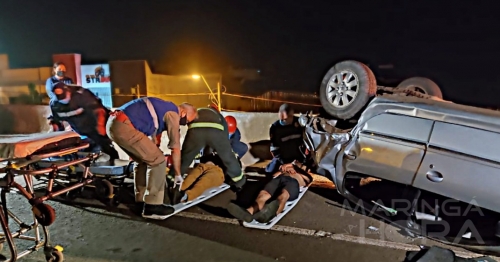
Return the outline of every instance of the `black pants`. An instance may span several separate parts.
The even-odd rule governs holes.
[[[103,136],[96,132],[89,132],[81,135],[84,135],[91,139],[94,143],[100,146],[102,151],[110,156],[110,160],[112,160],[119,159],[119,155],[117,151],[113,146],[111,139],[107,136]]]
[[[216,151],[222,162],[227,175],[231,178],[241,177],[242,172],[241,167],[236,156],[232,151],[232,148],[228,138],[228,132],[214,128],[206,127],[201,128],[194,128],[188,129],[182,148],[181,155],[181,173],[184,174],[187,172],[189,166],[199,152],[207,146]]]
[[[277,177],[272,179],[271,181],[267,183],[263,190],[269,193],[272,197],[276,197],[280,194],[282,190],[286,190],[289,194],[290,196],[288,200],[288,201],[292,201],[298,198],[300,189],[300,187],[298,182],[295,178],[288,176],[281,175]]]

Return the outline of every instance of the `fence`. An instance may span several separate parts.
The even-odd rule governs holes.
[[[223,109],[229,111],[260,112],[276,112],[281,104],[286,103],[292,104],[296,112],[312,111],[317,112],[321,107],[318,96],[310,94],[283,92],[270,91],[258,97],[239,94],[229,93],[222,89],[221,98],[221,104]],[[209,91],[197,93],[174,93],[162,94],[149,92],[146,94],[111,94],[111,92],[101,92],[101,90],[91,90],[100,98],[107,107],[118,107],[127,102],[136,98],[145,96],[156,97],[176,103],[188,102],[198,107],[203,107],[213,102],[216,104],[216,100]],[[48,105],[48,98],[44,89],[40,93],[42,102],[35,103]],[[25,100],[14,99],[10,99],[10,104],[26,104]]]
[[[257,97],[223,92],[221,95],[221,100],[222,108],[227,111],[261,112],[276,112],[281,104],[287,103],[293,106],[297,112],[313,111],[318,112],[321,107],[319,103],[319,99],[309,98],[301,98],[300,95],[292,96],[280,95],[265,95]],[[159,98],[177,103],[187,102],[199,107],[204,107],[211,103],[216,103],[216,99],[212,98],[210,92],[204,93],[188,93],[162,94],[148,93],[147,96]],[[137,95],[114,94],[116,95],[112,95],[113,101],[119,100],[121,101],[134,99],[138,97]],[[104,100],[103,95],[99,94],[100,98]],[[121,106],[116,104],[113,106]]]

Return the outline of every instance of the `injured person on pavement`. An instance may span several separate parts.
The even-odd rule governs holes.
[[[220,186],[224,183],[225,179],[223,164],[220,158],[215,154],[211,154],[204,156],[200,159],[200,163],[190,170],[184,180],[179,190],[174,189],[172,200],[172,204],[175,205],[179,203],[184,203],[192,201],[200,196],[208,189]]]
[[[280,166],[279,171],[274,174],[272,180],[266,184],[264,188],[259,193],[255,201],[250,207],[246,209],[234,203],[230,203],[227,208],[228,212],[236,218],[245,222],[252,222],[254,219],[260,223],[266,223],[270,221],[284,210],[285,206],[288,201],[292,201],[299,198],[300,188],[309,185],[314,178],[304,170],[306,166],[294,161],[294,162]],[[270,199],[275,199],[270,202],[266,204]]]

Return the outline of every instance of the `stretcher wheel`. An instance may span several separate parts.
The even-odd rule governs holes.
[[[46,260],[49,262],[60,262],[64,261],[64,257],[62,252],[58,250],[54,249],[53,249],[49,256],[46,256]]]
[[[110,181],[103,179],[104,180],[100,180],[96,181],[95,185],[96,187],[96,193],[98,197],[107,202],[108,200],[111,201],[114,197],[114,187],[112,183]]]
[[[56,218],[55,210],[50,206],[46,204],[42,203],[38,204],[37,204],[32,207],[32,212],[34,213],[35,217],[39,223],[43,226],[49,226],[54,223],[54,222]]]
[[[116,207],[120,204],[120,200],[117,195],[114,195],[107,204],[111,206]]]

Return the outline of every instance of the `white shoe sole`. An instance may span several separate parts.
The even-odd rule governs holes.
[[[171,215],[158,215],[154,214],[150,215],[146,215],[142,214],[142,217],[145,218],[159,220],[164,220],[170,216]]]

